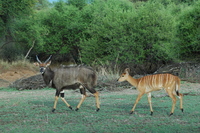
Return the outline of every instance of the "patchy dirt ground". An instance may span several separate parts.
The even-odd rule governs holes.
[[[38,74],[38,72],[36,71],[27,69],[15,68],[16,69],[7,70],[3,72],[0,73],[0,87],[6,87],[11,83],[19,79],[24,78],[25,78]]]

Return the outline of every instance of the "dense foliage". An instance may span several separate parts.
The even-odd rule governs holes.
[[[197,1],[192,7],[188,7],[181,13],[180,18],[180,22],[178,26],[178,31],[177,29],[178,34],[177,35],[180,41],[179,43],[180,49],[180,54],[184,56],[185,57],[190,56],[188,57],[196,56],[194,55],[198,56],[200,53],[200,1]]]
[[[18,4],[18,7],[14,8],[12,7],[21,1],[8,0],[13,4],[8,5],[6,2],[2,2],[0,6],[4,8],[0,8],[0,21],[1,27],[0,31],[1,39],[0,45],[1,54],[1,58],[15,59],[16,55],[8,53],[8,51],[14,51],[11,53],[17,53],[17,56],[26,55],[29,50],[31,56],[38,54],[43,54],[47,55],[51,54],[62,55],[70,55],[76,62],[89,64],[102,62],[127,63],[133,62],[138,63],[150,62],[152,63],[159,62],[178,61],[192,58],[197,59],[200,54],[200,0],[189,1],[155,0],[146,0],[144,1],[134,0],[75,0],[61,1],[51,4],[46,0],[29,0],[23,1],[25,4]],[[12,40],[12,46],[8,43]],[[4,10],[5,6],[7,11],[6,13]]]

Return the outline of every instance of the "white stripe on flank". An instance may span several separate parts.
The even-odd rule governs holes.
[[[158,80],[158,87],[161,88],[162,86],[162,80],[161,79],[162,75],[159,75]]]
[[[153,75],[151,79],[152,81],[152,86],[154,89],[155,85],[155,75]]]
[[[141,82],[143,78],[141,78],[138,84],[139,85],[140,85],[140,81]]]
[[[164,84],[168,84],[168,75],[167,73],[166,79],[166,83]]]

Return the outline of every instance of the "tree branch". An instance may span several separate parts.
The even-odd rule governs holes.
[[[24,59],[24,60],[27,59],[27,58],[29,54],[33,48],[35,44],[35,40],[33,40],[33,43],[31,47],[28,51]]]

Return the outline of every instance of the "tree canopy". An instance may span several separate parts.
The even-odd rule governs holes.
[[[52,4],[45,0],[27,0],[23,1],[17,0],[8,0],[0,2],[0,29],[1,43],[0,41],[1,58],[7,58],[13,60],[17,56],[26,55],[31,48],[30,57],[36,54],[43,54],[68,55],[79,63],[84,63],[88,64],[104,62],[125,63],[140,63],[149,62],[153,63],[160,62],[177,61],[195,59],[199,58],[200,52],[200,0],[189,1],[155,0],[147,0],[143,1],[137,0],[70,0],[66,1],[62,0]],[[9,51],[13,51],[14,54],[5,55]],[[12,40],[12,45],[9,44]]]

